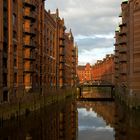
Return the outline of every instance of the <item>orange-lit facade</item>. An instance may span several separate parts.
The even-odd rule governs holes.
[[[56,23],[53,18],[50,12],[51,11],[45,11],[45,23],[44,30],[45,28],[44,39],[44,48],[43,52],[45,57],[44,60],[45,65],[44,65],[45,67],[44,68],[45,76],[43,81],[45,86],[44,89],[47,90],[47,88],[56,88],[56,60],[57,62],[56,55],[57,54],[56,47]]]
[[[22,98],[26,94],[32,92],[42,93],[46,93],[47,90],[51,88],[62,87],[66,84],[66,80],[68,81],[65,76],[65,63],[60,62],[65,60],[65,51],[70,47],[65,47],[65,29],[64,20],[59,17],[58,9],[56,10],[56,14],[52,14],[44,9],[44,0],[15,0],[11,1],[5,0],[0,0],[0,62],[0,102],[9,101],[13,101]],[[72,66],[72,56],[75,60],[71,53],[71,69],[76,71],[76,63]],[[70,84],[72,87],[73,83],[72,78]],[[71,44],[74,48],[73,38]],[[71,77],[75,77],[72,74],[71,72]]]
[[[66,32],[66,28],[65,26],[64,19],[61,19],[59,16],[59,11],[60,10],[56,9],[56,13],[51,14],[51,15],[53,18],[54,19],[56,28],[55,27],[56,32],[55,36],[56,36],[55,40],[56,50],[55,49],[56,55],[56,87],[64,88],[67,87],[71,87],[75,85],[76,83],[76,73],[77,57],[77,48],[74,44],[74,39],[71,30],[68,32]]]
[[[103,81],[107,83],[111,83],[114,84],[114,55],[110,54],[112,55],[106,55],[106,58],[102,59],[104,60],[99,60],[92,66],[91,67],[89,63],[86,64],[86,66],[78,66],[77,71],[78,76],[79,80],[79,83],[81,83],[93,81]]]
[[[94,82],[95,81],[103,81],[107,83],[111,83],[114,84],[114,55],[107,55],[105,56],[107,57],[102,60],[98,60],[97,63],[94,64],[92,68],[92,73]]]
[[[0,48],[1,50],[1,60],[0,85],[1,101],[13,101],[14,99],[22,97],[25,92],[29,92],[31,89],[34,90],[36,85],[35,78],[35,71],[36,53],[38,53],[38,51],[40,43],[39,41],[41,37],[37,35],[40,30],[41,23],[39,23],[36,21],[43,17],[41,16],[43,9],[41,11],[41,7],[44,7],[44,1],[40,0],[22,0],[24,1],[16,0],[10,1],[6,0],[2,0],[0,1],[1,5],[0,14],[1,19],[0,20],[1,44]]]
[[[79,83],[83,83],[92,81],[92,69],[90,64],[88,63],[84,66],[78,66],[77,68],[77,72]]]
[[[140,44],[139,40],[140,34],[139,35],[140,27],[140,23],[139,25],[140,17],[140,2],[137,0],[125,0],[127,1],[123,1],[121,5],[122,13],[120,16],[121,20],[121,22],[119,26],[120,28],[116,30],[115,35],[116,42],[115,45],[115,79],[116,87],[118,90],[118,94],[128,105],[133,106],[139,106],[140,104],[140,56]]]
[[[23,45],[23,83],[25,91],[23,92],[37,91],[41,90],[39,91],[41,92],[43,86],[42,82],[44,74],[42,69],[43,65],[42,63],[43,55],[42,56],[44,46],[43,42],[44,32],[43,33],[44,27],[43,25],[44,21],[44,2],[41,0],[24,0],[23,3]]]

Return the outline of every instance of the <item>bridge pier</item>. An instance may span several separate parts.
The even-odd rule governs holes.
[[[111,98],[114,98],[114,87],[112,85],[111,90]]]
[[[78,89],[78,97],[76,98],[81,98],[82,96],[82,88],[80,87],[76,88]]]

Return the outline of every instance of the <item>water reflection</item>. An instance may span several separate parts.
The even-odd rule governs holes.
[[[129,110],[123,105],[116,101],[117,102],[80,102],[76,103],[78,104],[79,128],[79,135],[78,140],[93,140],[91,139],[98,140],[139,140],[140,136],[140,132],[139,134],[140,128],[140,111],[130,110],[132,111]]]
[[[68,100],[60,104],[55,104],[49,107],[44,108],[37,112],[27,114],[26,118],[24,117],[20,118],[20,120],[15,120],[4,122],[2,125],[1,123],[0,134],[0,140],[76,140],[77,136],[77,126],[78,128],[77,118],[76,103],[74,100],[68,99],[66,99]]]
[[[96,104],[92,102],[87,102],[85,103],[80,103],[78,104],[79,108],[78,110],[79,120],[79,138],[77,139],[82,140],[88,140],[86,139],[90,140],[94,139],[95,140],[114,140],[114,131],[112,127],[111,127],[109,123],[107,125],[107,121],[106,123],[105,118],[102,117],[100,113],[95,111],[95,107],[99,108],[98,107],[97,102]]]
[[[82,90],[82,96],[88,98],[102,98],[102,97],[106,98],[110,98],[111,96],[111,88],[109,87],[104,88],[104,87],[97,88],[95,87],[84,87]]]
[[[122,105],[118,104],[116,104],[116,109],[115,107],[116,112],[115,117],[115,122],[114,127],[116,132],[115,135],[116,140],[121,140],[119,139],[126,140],[139,140],[140,138],[140,111],[130,110],[129,110]]]
[[[140,111],[131,110],[131,111],[127,109],[124,105],[116,101],[116,102],[77,102],[74,100],[69,98],[61,103],[54,104],[39,111],[32,113],[26,113],[27,117],[22,117],[17,120],[11,120],[0,124],[0,140],[77,140],[77,133],[79,132],[78,137],[78,140],[135,140],[139,140],[140,136],[139,129],[140,131]],[[78,124],[79,126],[79,131],[78,130]],[[77,115],[77,110],[79,111]],[[78,109],[77,108],[78,105]]]

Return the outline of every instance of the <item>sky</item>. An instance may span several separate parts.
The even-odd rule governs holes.
[[[64,18],[66,27],[67,27],[67,31],[69,31],[71,27],[75,42],[78,46],[78,64],[81,65],[85,65],[86,63],[95,64],[97,60],[101,60],[108,54],[114,53],[114,33],[119,21],[118,15],[120,14],[121,9],[120,7],[122,0],[47,0],[45,4],[46,11],[50,9],[53,14],[55,12],[57,8],[59,9],[59,13],[61,18]]]

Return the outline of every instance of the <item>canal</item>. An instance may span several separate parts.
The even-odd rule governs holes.
[[[78,101],[73,97],[69,97],[65,100],[45,107],[35,112],[27,112],[26,115],[16,119],[14,118],[8,121],[3,121],[5,122],[0,123],[0,140],[140,140],[140,111],[130,110],[117,100],[109,102],[104,102],[106,101],[100,102],[96,101],[92,102],[86,101]],[[98,93],[101,93],[101,90],[93,89],[88,92],[92,95],[98,96]],[[87,89],[86,90],[84,94],[89,97]],[[102,91],[102,95],[104,95],[103,92],[105,92],[105,96],[107,91]],[[92,93],[93,90],[93,94]]]

